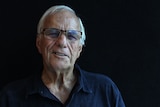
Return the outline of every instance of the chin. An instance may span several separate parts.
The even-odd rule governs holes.
[[[63,63],[55,63],[57,64],[52,64],[52,67],[58,70],[58,69],[61,70],[65,70],[71,68],[71,64]]]

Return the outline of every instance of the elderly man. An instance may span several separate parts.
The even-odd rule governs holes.
[[[82,51],[85,40],[85,34],[84,27],[80,18],[76,14],[73,9],[67,6],[61,5],[57,5],[48,9],[43,15],[40,20],[38,24],[37,32],[38,32],[36,40],[36,45],[39,52],[42,56],[43,62],[43,68],[41,72],[37,72],[33,75],[22,80],[15,81],[4,87],[0,94],[0,107],[125,107],[125,105],[119,90],[112,80],[108,76],[96,73],[88,72],[80,68],[76,62],[80,55]]]

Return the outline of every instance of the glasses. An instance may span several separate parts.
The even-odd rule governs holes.
[[[56,39],[63,33],[64,33],[68,40],[72,41],[76,41],[80,39],[82,34],[82,32],[81,31],[73,30],[62,30],[54,28],[46,28],[42,30],[42,32],[46,38],[47,37],[49,39]]]

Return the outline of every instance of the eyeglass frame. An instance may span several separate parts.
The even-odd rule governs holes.
[[[76,41],[80,39],[81,39],[82,35],[82,32],[77,30],[65,30],[54,28],[43,28],[41,32],[41,34],[43,34],[46,38],[51,39],[56,39],[60,36],[61,36],[63,32],[65,36],[66,36],[68,40],[72,41]],[[76,40],[70,40],[68,36],[68,33],[72,31],[75,31],[80,33],[80,35],[77,35],[80,37],[76,38],[74,39]],[[50,30],[48,29],[53,29],[59,32],[59,34],[57,36],[53,37],[52,37],[45,33],[46,30]],[[56,31],[56,33],[57,33],[57,32]]]

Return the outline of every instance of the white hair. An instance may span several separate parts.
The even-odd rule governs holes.
[[[64,9],[72,12],[79,18],[80,28],[80,29],[82,33],[82,37],[80,39],[81,44],[84,45],[85,43],[86,38],[85,31],[82,21],[76,14],[74,10],[67,6],[63,5],[58,5],[50,7],[48,10],[47,9],[40,19],[37,27],[37,33],[40,34],[41,32],[42,26],[43,28],[44,21],[47,16],[51,14],[53,14],[58,11],[63,10],[64,10]]]

